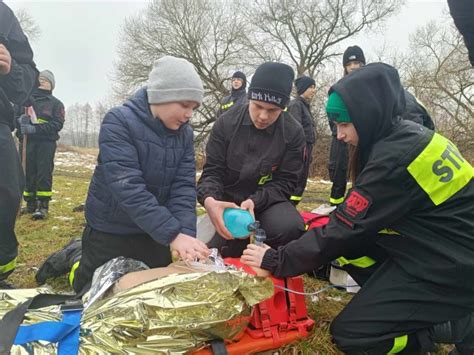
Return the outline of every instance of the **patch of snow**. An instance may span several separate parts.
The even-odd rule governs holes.
[[[332,183],[331,181],[320,179],[320,180],[316,182],[319,183],[326,185],[331,185]]]
[[[70,221],[75,219],[73,217],[61,216],[56,216],[53,218],[64,221]]]

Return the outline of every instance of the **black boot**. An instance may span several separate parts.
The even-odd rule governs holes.
[[[49,200],[38,200],[37,207],[34,213],[33,212],[32,218],[35,220],[42,220],[47,218],[48,214]]]
[[[474,355],[474,314],[472,313],[460,319],[454,321],[450,321],[436,325],[432,329],[432,338],[434,342],[439,343],[456,344],[456,349],[451,352],[452,354],[467,355]]]
[[[67,245],[60,250],[52,254],[46,259],[37,272],[35,277],[38,284],[41,285],[45,283],[47,279],[64,275],[70,271],[75,262],[80,260],[82,252],[82,238],[74,238]]]
[[[26,207],[22,207],[21,210],[20,214],[22,215],[27,214],[31,214],[35,212],[36,208],[36,200],[28,200],[27,199],[26,204],[27,202]]]

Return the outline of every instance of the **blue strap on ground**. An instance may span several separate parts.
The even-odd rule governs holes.
[[[58,355],[67,355],[71,354],[78,355],[79,346],[80,328],[80,323],[82,314],[82,310],[77,310],[75,311],[65,311],[63,314],[63,322],[70,324],[74,324],[74,329],[65,336],[63,340],[59,342],[58,347]]]
[[[81,310],[75,310],[73,311],[64,311],[63,316],[63,320],[60,322],[43,322],[31,325],[23,325],[19,327],[14,343],[16,345],[21,345],[33,341],[42,340],[55,343],[58,342],[58,355],[74,354],[78,354],[79,344],[80,323],[82,312]]]

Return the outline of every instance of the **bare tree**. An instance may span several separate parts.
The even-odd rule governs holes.
[[[164,55],[171,55],[187,59],[194,65],[204,83],[206,93],[204,102],[192,122],[197,134],[197,145],[202,143],[216,117],[216,111],[220,98],[228,93],[224,83],[235,68],[250,70],[266,60],[281,60],[293,63],[299,74],[307,72],[314,77],[332,57],[339,55],[338,46],[340,42],[378,23],[396,12],[404,0],[313,0],[298,2],[294,0],[257,0],[251,1],[239,0],[230,2],[222,0],[153,0],[142,14],[127,20],[123,29],[122,38],[115,75],[115,91],[120,97],[128,96],[147,80],[153,61]]]
[[[77,103],[72,105],[67,108],[67,119],[61,134],[61,142],[70,145],[84,147],[98,147],[98,137],[100,129],[100,125],[107,111],[113,106],[112,103],[106,101],[94,103],[94,110],[89,103],[81,104]]]
[[[40,38],[41,32],[40,28],[36,23],[32,16],[24,9],[18,9],[15,14],[24,32],[28,37],[31,41],[34,41]]]
[[[228,92],[223,84],[229,73],[238,64],[243,50],[246,25],[245,19],[234,9],[241,3],[215,0],[156,0],[151,2],[146,10],[136,17],[128,19],[123,29],[122,44],[119,49],[119,60],[115,75],[117,93],[129,95],[146,81],[153,62],[164,55],[171,55],[187,59],[194,65],[203,82],[206,91],[205,100],[192,123],[198,134],[198,141],[206,135],[209,125],[215,121],[216,109],[220,98]]]
[[[309,0],[305,1],[289,0],[255,0],[253,6],[247,7],[247,15],[256,29],[253,33],[254,39],[250,44],[250,50],[258,57],[265,59],[285,59],[291,62],[296,69],[298,75],[306,73],[314,77],[329,59],[342,54],[338,52],[338,45],[343,41],[357,34],[363,30],[379,24],[384,20],[398,11],[404,0],[389,0],[385,1],[373,0]]]
[[[431,22],[419,29],[410,38],[410,48],[405,66],[402,71],[406,84],[412,88],[416,96],[420,98],[427,106],[435,120],[438,130],[457,143],[460,148],[473,152],[474,144],[474,73],[469,63],[466,49],[461,36],[453,26],[440,26],[439,22]]]

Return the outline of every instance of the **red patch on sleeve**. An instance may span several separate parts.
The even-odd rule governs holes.
[[[343,204],[342,209],[345,215],[353,219],[361,219],[366,215],[367,211],[372,203],[370,197],[365,196],[360,192],[353,190],[345,200]]]

